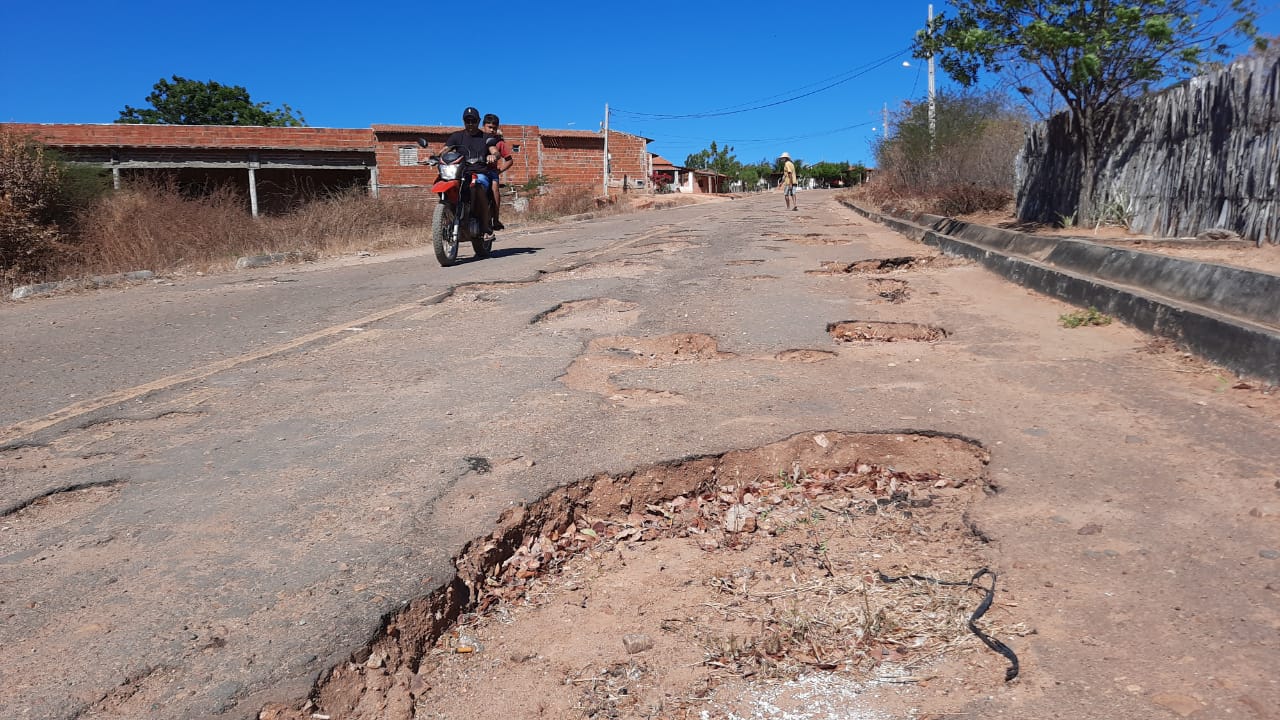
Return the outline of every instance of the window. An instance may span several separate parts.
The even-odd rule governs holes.
[[[399,152],[399,165],[404,166],[410,166],[417,165],[418,161],[418,150],[420,149],[416,146],[402,146],[398,148]]]

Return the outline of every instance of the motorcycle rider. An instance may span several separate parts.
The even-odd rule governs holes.
[[[468,107],[464,109],[462,117],[464,129],[453,133],[446,139],[445,147],[456,147],[467,159],[464,172],[476,171],[476,180],[482,187],[482,191],[472,193],[472,201],[481,225],[481,231],[484,236],[492,236],[490,221],[491,216],[490,179],[486,172],[488,168],[485,163],[491,147],[496,144],[497,139],[484,133],[481,129],[481,115],[475,107]]]

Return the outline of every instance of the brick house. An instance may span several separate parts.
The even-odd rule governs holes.
[[[111,171],[117,187],[127,178],[161,171],[183,183],[230,183],[240,187],[249,198],[253,214],[286,208],[300,197],[341,188],[361,187],[376,195],[426,196],[436,171],[417,162],[438,149],[457,126],[373,125],[370,129],[102,124],[36,124],[2,123],[0,129],[31,137],[56,151],[67,161],[100,166]],[[514,151],[515,164],[503,177],[504,184],[519,187],[538,175],[549,178],[553,185],[604,188],[605,135],[599,132],[545,129],[528,125],[503,125],[503,134]],[[608,192],[649,191],[649,138],[610,130],[607,142],[612,163]],[[420,136],[430,143],[424,152],[416,143]]]

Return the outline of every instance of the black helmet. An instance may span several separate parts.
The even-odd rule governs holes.
[[[481,117],[479,111],[473,107],[467,107],[463,112],[462,119],[465,125],[468,121],[473,121],[479,124]]]

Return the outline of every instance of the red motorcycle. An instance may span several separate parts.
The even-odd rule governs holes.
[[[456,263],[460,242],[470,241],[477,259],[490,256],[494,239],[493,233],[483,234],[482,229],[489,226],[490,211],[488,186],[478,177],[483,176],[484,158],[466,158],[457,148],[447,146],[439,156],[429,156],[425,164],[438,168],[438,177],[431,190],[439,196],[439,203],[433,214],[432,238],[435,255],[442,266],[447,267]],[[418,139],[418,145],[427,148],[426,139]]]

